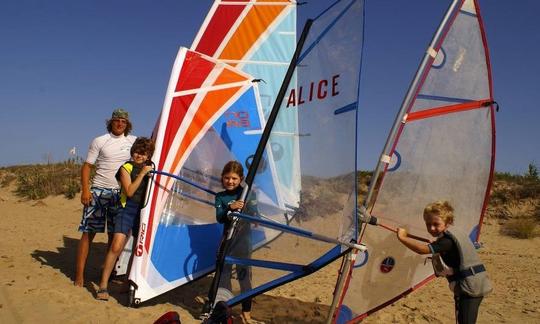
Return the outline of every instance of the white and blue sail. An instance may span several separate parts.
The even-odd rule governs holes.
[[[236,215],[235,232],[224,248],[225,254],[219,266],[225,271],[218,271],[218,288],[212,301],[224,300],[231,306],[276,287],[308,275],[322,268],[342,256],[350,247],[363,248],[349,243],[356,239],[357,174],[356,165],[358,96],[363,38],[363,0],[343,0],[336,2],[316,18],[308,23],[303,33],[279,96],[270,114],[252,166],[246,180],[249,190],[247,197],[248,205],[257,205],[257,212],[245,211]],[[260,172],[271,166],[280,174],[287,165],[273,162],[279,158],[293,160],[298,168],[295,176],[300,185],[291,188],[291,197],[298,197],[290,206],[282,207],[264,198],[265,179]],[[249,242],[243,236],[262,228],[272,228],[277,236],[261,247],[250,241],[249,249],[237,242]],[[296,150],[283,150],[278,158],[274,146],[287,138],[295,138]],[[296,120],[296,127],[291,129],[290,120]]]

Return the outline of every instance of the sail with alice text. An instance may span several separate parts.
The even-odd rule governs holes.
[[[224,235],[223,256],[219,261],[216,273],[217,286],[214,292],[211,288],[210,295],[212,305],[221,300],[232,306],[272,289],[311,274],[337,259],[351,248],[365,249],[350,242],[356,238],[357,175],[356,168],[356,152],[358,96],[363,38],[363,1],[357,0],[338,0],[317,17],[306,24],[278,98],[270,114],[246,180],[246,210],[234,214],[230,235]],[[284,208],[267,200],[263,189],[265,184],[264,171],[272,165],[278,175],[284,166],[273,161],[284,158],[296,161],[300,183],[292,195],[299,198],[295,205]],[[261,246],[255,245],[250,234],[260,228],[270,228],[277,233],[275,239]],[[271,145],[283,138],[296,138],[298,149],[294,151],[284,150],[282,156],[277,156]],[[291,115],[298,120],[296,129],[285,128],[286,120],[291,120]]]

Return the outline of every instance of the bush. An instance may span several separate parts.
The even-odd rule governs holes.
[[[15,194],[21,197],[33,200],[42,199],[50,195],[59,195],[63,194],[66,198],[73,199],[80,190],[80,176],[81,158],[75,158],[59,163],[42,164],[19,166],[2,168],[3,174],[12,174],[11,178],[4,176],[2,178],[2,185],[9,184],[8,179],[17,179]]]
[[[539,179],[539,174],[537,166],[533,163],[530,163],[528,166],[528,172],[526,173],[526,177],[537,180]]]
[[[10,185],[13,181],[17,179],[17,175],[11,172],[1,172],[0,175],[0,187],[6,187]]]
[[[526,218],[518,218],[512,219],[505,223],[501,229],[501,232],[506,235],[511,236],[516,238],[525,239],[533,238],[536,234],[536,230],[537,222],[534,218],[528,217]]]

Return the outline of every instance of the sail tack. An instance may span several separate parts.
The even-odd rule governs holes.
[[[493,101],[488,51],[477,1],[467,0],[453,2],[440,28],[417,75],[416,81],[412,84],[397,121],[394,135],[389,140],[389,150],[383,153],[383,167],[377,181],[370,199],[366,204],[374,215],[387,225],[404,227],[411,233],[424,238],[427,234],[422,216],[424,207],[435,200],[448,200],[455,208],[455,226],[469,234],[472,241],[477,242],[487,200],[493,171],[495,131]],[[434,278],[431,263],[403,246],[396,238],[394,233],[380,227],[365,225],[359,240],[371,248],[368,252],[359,254],[352,268],[335,320],[339,323],[356,322],[373,312],[391,303]]]

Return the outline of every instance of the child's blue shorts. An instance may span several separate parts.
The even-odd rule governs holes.
[[[114,220],[114,233],[122,233],[127,236],[131,232],[134,237],[138,235],[140,215],[140,203],[128,200],[125,206],[120,211],[116,216]]]

